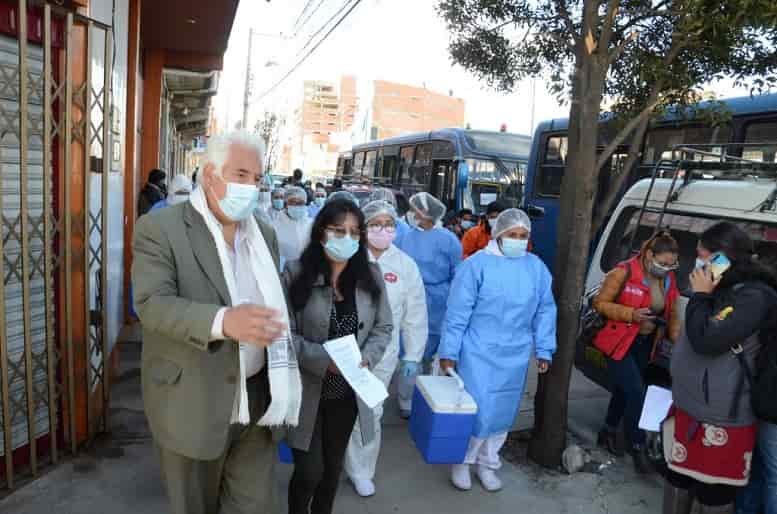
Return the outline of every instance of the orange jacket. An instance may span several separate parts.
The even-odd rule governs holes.
[[[491,238],[490,234],[486,230],[486,224],[482,222],[475,227],[467,231],[462,238],[463,258],[465,259],[487,246]]]

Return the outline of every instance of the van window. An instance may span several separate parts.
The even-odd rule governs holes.
[[[547,139],[543,161],[535,188],[538,195],[542,196],[559,197],[566,166],[568,147],[568,138],[565,136],[552,136]]]
[[[777,137],[777,120],[772,121],[767,121],[753,122],[748,124],[745,129],[744,143],[751,143],[770,142],[771,144],[767,145],[743,148],[743,158],[756,161],[763,162],[777,163],[777,146],[774,142]]]
[[[626,260],[637,253],[645,241],[651,237],[654,232],[660,217],[659,212],[645,212],[639,227],[637,227],[640,211],[636,206],[623,210],[607,240],[600,264],[603,273],[613,269],[618,263]],[[681,291],[689,288],[688,278],[695,264],[696,249],[700,234],[722,219],[686,213],[681,214],[666,212],[661,228],[669,229],[680,245],[680,269],[677,273],[678,284]],[[763,263],[777,270],[777,225],[730,219],[748,233],[756,243],[756,252]],[[629,248],[635,231],[634,246]]]
[[[706,126],[690,126],[657,128],[649,131],[646,138],[645,150],[643,154],[643,164],[655,163],[661,159],[676,159],[683,156],[673,155],[672,148],[678,145],[707,145],[724,144],[729,142],[730,125],[720,125],[716,127]],[[704,147],[705,151],[717,154],[722,153],[722,146]],[[695,160],[718,160],[718,157],[703,157],[695,153],[691,158]]]

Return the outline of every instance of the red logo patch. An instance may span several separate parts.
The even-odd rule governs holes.
[[[398,280],[398,276],[391,272],[389,272],[384,274],[384,280],[389,283],[396,283]]]

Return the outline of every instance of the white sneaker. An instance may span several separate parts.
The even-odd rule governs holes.
[[[501,490],[503,486],[502,482],[496,474],[494,470],[483,466],[478,466],[477,473],[479,480],[486,491],[493,492]]]
[[[369,497],[375,495],[375,486],[373,480],[363,479],[351,478],[350,479],[353,484],[355,490],[359,496],[364,498]]]
[[[472,485],[470,470],[470,465],[466,464],[458,464],[452,466],[451,481],[456,488],[463,491],[468,491],[471,489]]]

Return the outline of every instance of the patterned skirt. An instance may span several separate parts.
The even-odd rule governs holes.
[[[738,427],[722,427],[700,422],[678,407],[673,406],[662,426],[664,457],[669,468],[675,472],[706,484],[720,484],[741,487],[747,485],[750,476],[751,464],[757,433],[757,425]]]

